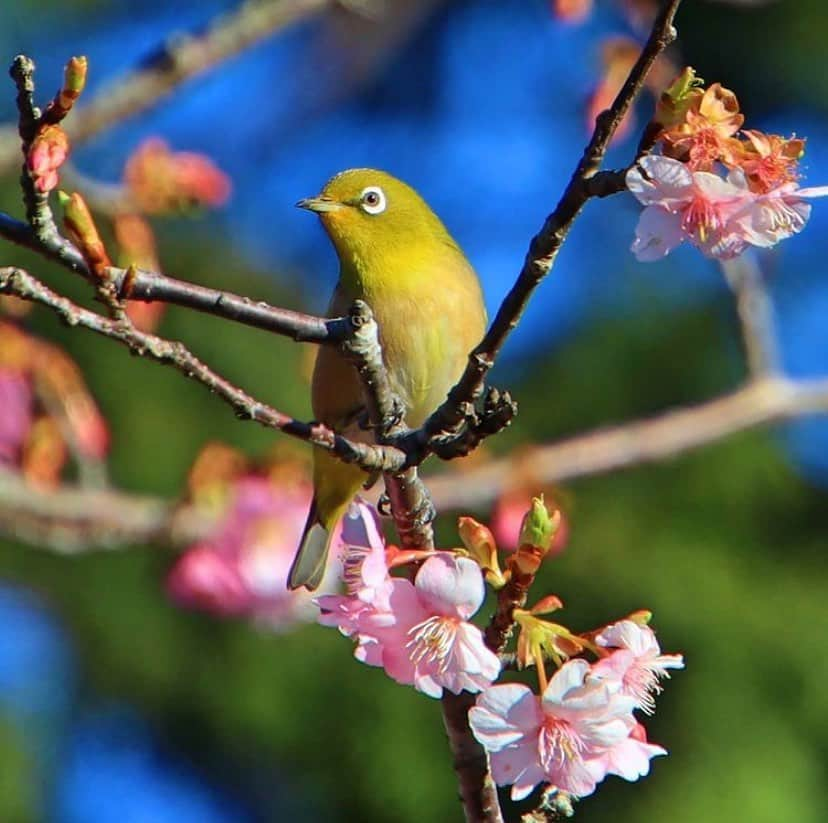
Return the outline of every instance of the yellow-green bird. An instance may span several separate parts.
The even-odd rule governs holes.
[[[318,196],[300,201],[297,205],[317,213],[336,250],[340,265],[339,280],[329,306],[329,316],[344,316],[355,299],[366,300],[378,323],[383,355],[391,386],[404,405],[406,424],[418,427],[443,400],[463,371],[469,351],[482,339],[486,323],[486,312],[479,283],[472,266],[438,217],[414,189],[384,171],[351,168],[333,177]],[[302,540],[289,576],[288,587],[316,589],[322,579],[333,529],[367,477],[363,471],[318,449],[314,451],[314,496]],[[356,370],[335,348],[323,346],[318,351],[312,382],[312,404],[315,417],[339,432],[364,440],[372,436],[358,427],[364,402]]]

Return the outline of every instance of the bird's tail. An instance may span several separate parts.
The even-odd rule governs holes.
[[[357,467],[347,464],[324,452],[318,452],[314,457],[314,496],[300,544],[288,577],[288,589],[295,589],[303,586],[310,590],[318,588],[323,577],[331,540],[337,524],[365,480],[365,474]]]
[[[288,588],[292,590],[303,586],[310,590],[314,590],[318,588],[323,578],[333,532],[333,528],[328,528],[322,521],[319,515],[317,500],[314,496],[299,547],[288,576]]]

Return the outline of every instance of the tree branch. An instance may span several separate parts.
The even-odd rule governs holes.
[[[102,549],[121,549],[134,546],[156,545],[166,548],[189,544],[208,535],[215,524],[215,513],[191,504],[180,506],[173,501],[121,491],[64,485],[56,488],[42,488],[32,485],[19,473],[0,468],[0,532],[3,536],[63,554],[79,554]]]
[[[132,268],[127,270],[112,269],[113,276],[121,299],[148,301],[160,301],[185,307],[291,338],[298,342],[340,344],[352,334],[353,328],[347,318],[324,318],[274,306],[226,291],[213,289],[153,272]]]
[[[351,334],[351,327],[345,318],[324,318],[274,306],[226,291],[209,288],[155,272],[134,268],[108,267],[107,273],[120,299],[138,300],[146,302],[157,301],[178,305],[268,331],[302,342],[340,344]],[[15,243],[47,256],[77,273],[90,277],[89,269],[81,254],[71,244],[58,255],[50,254],[28,225],[0,212],[0,235]]]
[[[605,474],[627,468],[662,462],[753,428],[813,414],[828,414],[828,379],[804,381],[767,377],[732,393],[695,406],[669,411],[657,416],[583,434],[544,446],[534,447],[513,457],[493,460],[478,467],[428,476],[427,480],[435,506],[441,511],[474,509],[492,503],[520,477],[523,485],[541,485]],[[79,550],[92,551],[109,546],[154,543],[189,543],[210,532],[199,507],[187,505],[179,507],[163,499],[110,490],[83,489],[68,485],[52,489],[34,488],[17,474],[0,470],[0,534],[14,536],[15,520],[40,521],[42,533],[50,533],[52,525],[64,524],[68,533],[78,533]],[[44,546],[62,552],[62,543],[44,539]],[[172,528],[170,519],[174,514],[185,527]]]
[[[514,485],[516,477],[521,477],[521,485],[544,485],[606,473],[643,464],[662,462],[686,452],[714,443],[734,434],[759,426],[808,415],[828,412],[828,379],[810,380],[793,380],[778,376],[767,376],[758,379],[731,393],[698,405],[669,411],[655,417],[602,429],[524,451],[511,457],[498,459],[464,471],[461,476],[449,473],[430,478],[429,482],[434,498],[442,508],[464,510],[489,504]]]
[[[17,88],[17,95],[19,147],[24,159],[20,179],[28,226],[28,242],[23,244],[77,270],[77,251],[59,232],[50,207],[48,193],[37,189],[26,162],[32,143],[42,122],[41,110],[34,105],[34,62],[24,55],[18,55],[13,60],[9,73]],[[21,236],[18,228],[11,238],[17,243]],[[85,262],[82,271],[88,272]]]
[[[476,698],[467,692],[455,695],[445,691],[441,703],[443,718],[466,820],[484,823],[503,823],[496,788],[490,770],[487,754],[471,734],[468,722],[468,712]],[[343,346],[347,356],[354,362],[361,380],[370,422],[378,443],[387,443],[394,434],[405,430],[398,403],[394,397],[382,357],[377,326],[370,309],[363,301],[356,300],[351,309],[349,318],[357,331]],[[385,474],[385,484],[401,546],[410,549],[426,549],[435,548],[431,522],[435,513],[428,494],[414,466],[403,472],[389,472]]]
[[[320,423],[305,423],[256,400],[215,372],[196,357],[180,342],[166,340],[155,335],[140,331],[128,323],[105,317],[76,305],[66,298],[57,294],[22,269],[3,266],[0,270],[0,294],[12,294],[25,300],[43,305],[51,309],[69,325],[84,327],[127,346],[135,354],[148,357],[173,366],[188,377],[195,379],[232,406],[237,416],[243,419],[250,419],[332,452],[345,462],[358,464],[367,471],[398,471],[406,463],[406,454],[391,446],[374,446],[349,440]]]

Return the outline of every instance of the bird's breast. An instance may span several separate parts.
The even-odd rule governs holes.
[[[478,289],[470,290],[449,288],[436,281],[426,293],[413,293],[402,290],[383,299],[375,299],[371,305],[370,294],[366,296],[375,313],[379,326],[384,359],[392,388],[406,406],[406,422],[413,427],[419,426],[440,404],[463,371],[469,351],[478,343],[484,331],[485,315]]]

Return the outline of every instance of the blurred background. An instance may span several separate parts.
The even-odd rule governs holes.
[[[337,273],[333,253],[314,218],[292,207],[337,171],[352,166],[383,167],[414,185],[443,218],[476,266],[493,312],[518,271],[529,240],[557,199],[586,141],[590,106],[611,71],[620,38],[642,38],[636,16],[646,4],[597,1],[585,19],[562,21],[543,0],[345,1],[288,28],[189,82],[148,110],[75,146],[72,157],[78,189],[106,192],[149,137],[162,138],[173,150],[202,153],[230,179],[232,195],[207,197],[215,209],[150,216],[161,267],[169,274],[313,312],[322,312]],[[174,606],[165,584],[179,548],[144,545],[61,556],[30,535],[0,540],[0,821],[75,823],[247,823],[251,821],[449,821],[461,816],[437,704],[352,661],[349,641],[311,624],[268,626]],[[611,778],[576,808],[580,821],[824,821],[827,817],[826,609],[828,510],[828,419],[812,419],[770,431],[750,432],[660,465],[572,482],[550,491],[567,513],[568,545],[544,570],[538,593],[556,591],[567,605],[563,622],[582,631],[639,608],[650,608],[664,649],[684,652],[688,667],[666,685],[649,736],[671,751],[638,786]],[[510,344],[492,382],[516,396],[522,411],[513,427],[487,447],[497,454],[712,397],[744,381],[745,367],[733,301],[717,265],[686,249],[657,264],[637,264],[628,250],[640,208],[631,195],[589,204]],[[209,442],[227,443],[237,460],[303,461],[304,450],[275,453],[272,433],[235,420],[227,407],[175,373],[84,332],[68,332],[44,309],[13,322],[32,346],[56,342],[73,360],[109,431],[91,451],[108,449],[109,483],[130,492],[172,499],[197,492],[190,467]],[[706,2],[685,2],[678,19],[681,40],[668,58],[736,91],[750,127],[806,137],[805,185],[828,184],[828,7],[820,0]],[[50,99],[70,55],[89,56],[88,100],[174,40],[239,7],[229,0],[19,0],[0,9],[0,63],[23,51],[37,62],[40,100]],[[783,365],[792,376],[828,375],[828,204],[817,202],[807,231],[758,259],[773,294]],[[310,351],[242,327],[174,308],[150,321],[260,398],[307,418]],[[20,264],[75,297],[85,292],[68,274],[2,241],[1,264]],[[20,216],[18,170],[8,167],[0,181],[0,208]],[[635,125],[612,149],[609,166],[628,163],[638,138]],[[438,528],[444,545],[457,545],[453,513],[444,513]],[[0,96],[0,123],[15,120],[11,83]],[[4,393],[0,414],[10,419],[14,402],[30,402],[18,392]],[[644,95],[636,115],[639,128],[647,120],[654,98]],[[36,483],[85,479],[79,474],[33,478]],[[4,345],[14,336],[6,317]]]

